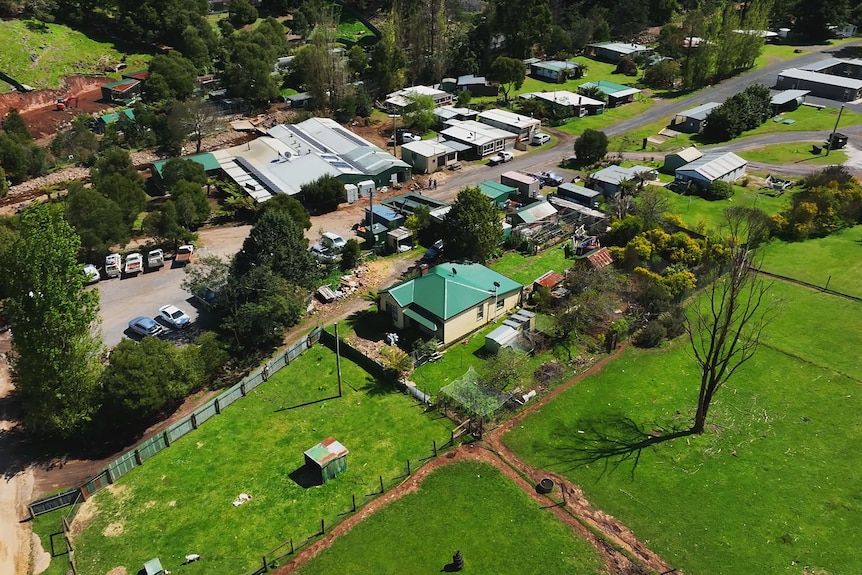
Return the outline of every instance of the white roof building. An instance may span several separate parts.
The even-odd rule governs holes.
[[[536,98],[559,106],[572,107],[579,107],[583,106],[600,107],[604,107],[604,102],[565,90],[556,90],[558,91],[539,92],[529,93],[520,95],[523,98]]]
[[[722,180],[732,182],[743,176],[748,162],[742,158],[731,152],[705,154],[699,159],[687,164],[676,170],[676,178],[684,181],[691,180],[703,187],[708,187],[713,181]]]

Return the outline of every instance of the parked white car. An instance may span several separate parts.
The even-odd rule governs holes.
[[[100,272],[96,266],[92,264],[87,264],[83,266],[82,270],[86,278],[86,283],[90,284],[93,283],[98,282],[101,278]]]
[[[546,143],[550,141],[550,135],[543,133],[539,132],[532,135],[531,144],[536,145],[541,145]]]
[[[331,232],[324,232],[322,235],[322,239],[321,244],[325,246],[330,245],[334,250],[339,251],[345,247],[346,243],[345,239],[341,236],[335,233]]]
[[[169,304],[160,308],[160,317],[174,328],[181,329],[187,326],[190,321],[190,317],[182,310],[177,307]]]

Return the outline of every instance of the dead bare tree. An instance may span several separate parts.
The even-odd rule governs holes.
[[[754,262],[757,245],[762,236],[763,222],[769,219],[758,209],[735,207],[725,211],[727,226],[726,242],[729,252],[725,263],[717,268],[709,287],[707,301],[693,304],[688,319],[687,328],[694,356],[701,373],[700,388],[694,421],[690,431],[699,434],[704,432],[708,413],[715,394],[743,364],[753,357],[759,346],[764,329],[775,316],[777,304],[766,297],[772,285],[759,275],[760,265]]]

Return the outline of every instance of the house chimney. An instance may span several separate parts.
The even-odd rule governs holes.
[[[424,264],[420,264],[419,269],[420,276],[424,276],[427,274],[428,268],[428,264],[422,263]]]

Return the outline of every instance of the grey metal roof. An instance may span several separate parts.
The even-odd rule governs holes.
[[[590,178],[597,181],[614,185],[618,185],[624,181],[633,179],[637,174],[645,172],[655,172],[654,168],[643,166],[621,167],[623,166],[610,166],[592,174]]]
[[[771,100],[771,104],[776,105],[781,105],[793,101],[810,93],[810,90],[784,90],[773,96]]]
[[[682,167],[676,170],[676,174],[697,174],[711,181],[717,180],[730,173],[742,167],[746,166],[748,162],[730,151],[726,153],[718,153],[706,154],[701,158]]]
[[[675,115],[693,119],[700,120],[704,120],[713,109],[721,105],[721,103],[715,102],[709,102],[691,109],[681,112]]]
[[[817,62],[802,66],[798,69],[804,70],[813,71],[820,71],[826,69],[844,62],[844,60],[837,58],[828,58]]]
[[[558,190],[562,190],[571,192],[577,194],[582,197],[589,198],[595,197],[601,195],[601,192],[596,191],[573,183],[566,182],[558,186]]]
[[[633,43],[609,42],[600,42],[598,43],[593,43],[589,44],[590,47],[601,48],[626,55],[631,53],[651,50],[646,46]]]
[[[779,79],[784,78],[796,79],[816,83],[855,90],[862,90],[862,80],[853,79],[839,76],[806,70],[793,68],[782,71],[779,75]]]

